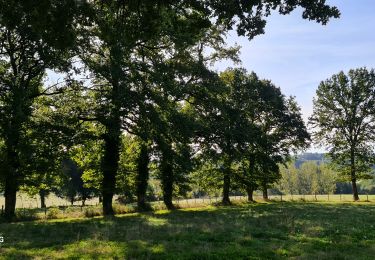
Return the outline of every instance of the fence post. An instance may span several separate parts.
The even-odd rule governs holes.
[[[2,205],[1,211],[1,215],[5,214],[4,213],[4,205]]]

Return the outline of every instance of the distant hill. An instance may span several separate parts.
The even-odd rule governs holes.
[[[298,155],[296,158],[295,166],[298,168],[300,167],[300,165],[307,161],[314,161],[318,163],[319,164],[327,160],[324,158],[325,154],[321,153],[303,153],[305,154]]]

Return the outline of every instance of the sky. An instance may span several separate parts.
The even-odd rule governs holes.
[[[327,0],[328,4],[337,6],[341,13],[341,18],[332,20],[325,26],[312,21],[301,19],[302,11],[297,9],[292,14],[284,16],[275,13],[268,18],[264,35],[257,36],[254,40],[250,41],[246,38],[236,36],[235,32],[230,33],[227,39],[227,43],[236,43],[242,46],[240,57],[243,62],[240,66],[257,73],[260,78],[269,79],[280,88],[285,95],[294,95],[302,109],[303,117],[306,121],[313,111],[312,101],[319,83],[324,80],[341,71],[347,72],[351,69],[360,67],[375,68],[375,0]],[[233,65],[227,62],[222,62],[216,65],[217,71]],[[321,152],[325,149],[315,147],[308,150],[312,152]]]

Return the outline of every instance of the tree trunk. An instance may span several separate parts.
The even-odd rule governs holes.
[[[141,144],[139,157],[137,161],[137,167],[136,186],[137,202],[138,210],[142,211],[147,210],[150,208],[147,204],[146,201],[146,195],[148,183],[149,175],[149,170],[148,166],[149,162],[149,157],[147,145],[144,141]]]
[[[112,202],[115,190],[116,184],[116,176],[118,169],[118,165],[120,149],[120,133],[121,135],[119,120],[115,120],[114,124],[107,127],[107,133],[104,138],[104,153],[101,164],[103,177],[102,185],[103,213],[105,215],[114,215],[114,211],[112,206]]]
[[[251,187],[247,187],[246,190],[248,198],[248,202],[254,202],[253,195],[253,188]]]
[[[255,162],[255,156],[249,156],[249,176],[247,177],[252,178],[254,176]],[[246,190],[248,197],[248,202],[254,202],[253,195],[253,194],[255,187],[252,185],[248,183],[246,189]]]
[[[268,190],[266,185],[263,185],[262,189],[263,195],[263,199],[267,201],[268,199],[269,201],[268,194]]]
[[[118,59],[122,59],[119,55],[119,47],[117,43],[109,46],[109,51],[111,59],[109,68],[111,77],[110,81],[112,86],[111,94],[109,99],[111,106],[107,120],[105,120],[106,133],[104,135],[104,150],[101,165],[101,170],[103,175],[102,188],[103,210],[103,216],[109,216],[114,215],[114,211],[112,206],[112,202],[116,186],[116,177],[118,170],[121,142],[121,107],[123,107],[123,92],[120,85],[120,75],[123,75],[122,68]]]
[[[353,197],[354,201],[358,201],[359,199],[358,191],[356,183],[356,178],[352,178],[352,183]]]
[[[15,178],[7,178],[5,181],[5,187],[4,191],[5,201],[5,207],[4,216],[7,221],[11,221],[13,220],[15,216],[16,198],[17,188],[17,184]]]
[[[350,170],[351,175],[352,187],[353,197],[354,201],[358,201],[359,199],[357,187],[356,182],[356,174],[355,159],[355,155],[353,147],[351,150],[350,160],[351,158],[351,172]]]
[[[230,164],[227,164],[225,167],[224,171],[223,186],[223,197],[222,202],[224,205],[228,205],[231,204],[229,196],[230,188]]]
[[[41,204],[41,208],[46,208],[45,200],[46,194],[45,189],[44,191],[43,189],[39,191],[40,200]]]
[[[16,198],[18,187],[18,182],[19,176],[18,172],[20,168],[18,153],[16,152],[18,144],[19,136],[17,133],[13,133],[9,138],[6,143],[6,148],[7,146],[6,153],[5,180],[4,191],[5,203],[5,207],[4,216],[7,221],[12,221],[15,217],[16,202]]]
[[[171,164],[163,159],[161,167],[162,167],[162,180],[163,200],[168,210],[169,209],[174,209],[173,200],[172,202],[173,196],[173,186],[174,180],[173,173],[173,169]]]

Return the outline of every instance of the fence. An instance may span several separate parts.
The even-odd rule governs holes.
[[[276,201],[307,201],[312,202],[316,201],[325,202],[349,202],[354,200],[351,194],[327,194],[325,195],[269,195],[269,200]],[[182,207],[193,207],[207,205],[221,202],[222,197],[213,197],[205,196],[207,197],[195,198],[186,198],[176,199],[172,202],[177,206]],[[40,208],[40,202],[39,198],[31,198],[24,194],[19,194],[17,197],[17,201],[16,208]],[[64,206],[66,207],[71,205],[71,203],[54,195],[49,195],[46,199],[46,203],[47,207],[56,206]],[[360,201],[369,201],[375,202],[375,195],[360,194]],[[99,204],[99,198],[92,198],[94,199],[87,200],[85,204],[87,206],[94,206]],[[247,201],[247,196],[232,196],[229,198],[233,201]],[[254,201],[262,201],[263,199],[262,195],[254,194]],[[0,204],[3,212],[5,203],[3,197],[0,197]],[[163,205],[163,201],[151,201],[151,205]],[[78,201],[73,203],[74,206],[80,206],[82,202]]]

